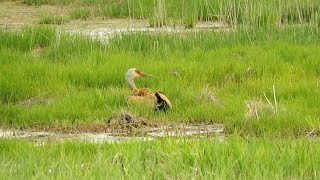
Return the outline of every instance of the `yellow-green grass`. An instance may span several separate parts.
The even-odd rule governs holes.
[[[65,18],[61,16],[45,16],[41,18],[40,18],[38,22],[38,24],[55,24],[60,25],[66,23],[68,20]]]
[[[135,18],[144,18],[149,20],[151,26],[174,25],[184,24],[188,27],[193,27],[199,21],[221,20],[234,25],[240,24],[245,25],[249,28],[261,27],[262,26],[266,27],[281,26],[281,24],[299,24],[310,23],[320,25],[320,2],[317,0],[266,0],[259,1],[253,0],[241,0],[237,1],[231,0],[219,0],[217,1],[203,0],[119,0],[20,0],[20,2],[30,5],[42,5],[46,4],[68,6],[80,6],[81,10],[72,11],[70,14],[73,19],[78,18],[85,19],[91,16],[113,18],[122,18],[126,17]]]
[[[89,18],[93,13],[89,10],[83,8],[81,9],[76,9],[72,11],[70,11],[69,15],[71,19],[82,19],[84,20]]]
[[[79,123],[103,123],[115,112],[121,109],[125,109],[133,113],[155,121],[223,123],[227,132],[239,132],[251,135],[303,135],[312,130],[319,131],[319,103],[320,43],[317,28],[293,28],[227,32],[196,32],[184,34],[139,34],[123,35],[121,39],[116,37],[107,44],[95,41],[83,36],[75,36],[44,27],[25,28],[20,32],[0,32],[1,75],[0,80],[0,125],[9,127],[46,126],[56,124],[63,126],[69,126]],[[124,77],[127,70],[132,67],[136,67],[158,78],[136,79],[137,87],[148,87],[153,91],[160,91],[166,94],[175,107],[167,113],[155,113],[142,107],[128,107],[124,99],[129,93]],[[248,116],[248,102],[262,100],[262,106],[258,107],[258,115]],[[276,100],[275,104],[273,84],[275,88]],[[266,97],[271,101],[271,106],[267,101]]]
[[[153,121],[208,123],[224,123],[226,136],[223,140],[202,138],[163,138],[148,142],[129,142],[121,144],[95,144],[79,142],[51,143],[38,147],[33,142],[22,140],[0,139],[0,176],[9,179],[62,179],[66,178],[101,179],[139,179],[144,178],[153,179],[176,178],[231,179],[319,179],[319,141],[310,137],[319,133],[320,127],[320,68],[319,1],[311,0],[282,1],[276,0],[254,1],[249,0],[235,1],[152,1],[82,0],[78,1],[60,0],[24,0],[20,2],[32,5],[46,4],[80,6],[80,11],[68,12],[72,19],[98,17],[116,17],[147,18],[152,26],[181,23],[191,27],[198,21],[207,20],[223,20],[234,26],[225,32],[187,32],[172,34],[135,33],[122,35],[111,39],[108,43],[96,41],[84,36],[72,35],[45,26],[26,28],[18,32],[0,31],[0,128],[15,128],[38,127],[50,130],[50,126],[57,127],[68,127],[80,124],[105,123],[120,108]],[[148,87],[153,91],[163,91],[173,103],[174,108],[166,113],[149,110],[144,107],[128,107],[124,101],[129,92],[124,79],[125,72],[132,67],[136,67],[157,77],[136,80],[137,87]],[[44,24],[55,23],[51,18],[43,17]]]
[[[313,179],[319,179],[320,151],[320,146],[319,141],[313,141],[309,139],[297,139],[293,140],[272,138],[252,138],[248,141],[238,136],[231,136],[223,140],[213,139],[189,139],[185,138],[175,139],[170,138],[146,142],[138,142],[136,141],[119,144],[95,144],[76,142],[68,142],[60,144],[54,144],[50,143],[42,146],[34,146],[33,143],[21,140],[0,139],[0,176],[10,179],[63,179],[67,178],[74,179],[139,179],[143,178],[150,179],[188,179],[192,178],[211,179],[302,179],[308,178]]]

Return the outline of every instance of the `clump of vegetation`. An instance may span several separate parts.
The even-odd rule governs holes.
[[[57,31],[56,30],[52,28],[44,27],[40,26],[40,27],[23,28],[21,32],[15,32],[1,31],[0,35],[2,40],[0,46],[2,48],[7,48],[11,49],[12,48],[16,50],[24,52],[28,52],[32,51],[32,49],[40,47],[41,48],[47,47],[51,45],[55,42],[56,42]]]
[[[22,0],[20,1],[24,4],[31,5],[35,5],[37,6],[47,4],[54,4],[54,0]]]
[[[270,105],[268,104],[261,99],[254,99],[246,101],[246,105],[248,109],[247,110],[245,114],[245,118],[249,119],[253,119],[254,118],[259,120],[260,117],[264,115],[269,115],[273,114],[272,107],[268,106]]]
[[[215,93],[209,89],[209,84],[207,84],[201,91],[201,93],[199,97],[198,98],[199,100],[203,100],[208,102],[212,102],[215,105],[219,107],[220,105],[221,107],[223,103],[221,101]]]
[[[109,119],[108,119],[106,123],[110,126],[119,127],[117,128],[127,129],[127,131],[133,131],[137,128],[140,128],[144,126],[152,126],[154,125],[150,121],[146,119],[133,114],[125,110],[119,110],[111,115]]]
[[[130,10],[128,8],[128,4],[124,4],[124,3],[120,1],[119,3],[112,3],[108,5],[104,5],[106,6],[100,8],[100,13],[102,17],[111,18],[120,18],[129,17],[130,15]],[[122,4],[124,5],[119,5]]]
[[[85,20],[92,16],[92,12],[90,10],[86,9],[74,9],[76,10],[72,10],[69,14],[70,18],[73,19],[80,19]]]
[[[307,2],[303,2],[297,3],[298,2],[293,3],[289,3],[285,6],[284,7],[283,12],[281,12],[281,21],[282,23],[293,24],[301,24],[320,21],[316,18],[319,18],[320,6],[316,2],[310,1],[305,1]]]
[[[38,22],[40,24],[55,24],[60,25],[65,23],[69,21],[64,17],[62,16],[45,16],[41,18],[40,19]]]

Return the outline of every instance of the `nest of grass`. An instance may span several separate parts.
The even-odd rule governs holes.
[[[154,122],[144,118],[140,117],[129,112],[124,110],[120,110],[115,112],[107,119],[105,119],[105,122],[79,122],[75,124],[68,124],[54,123],[48,126],[46,126],[39,124],[34,124],[31,126],[20,129],[21,130],[25,130],[33,132],[40,131],[52,132],[63,133],[81,133],[85,132],[92,133],[111,133],[117,135],[130,135],[135,134],[140,135],[145,133],[148,128],[152,128],[161,126],[161,122]]]
[[[157,127],[160,125],[156,123],[149,120],[133,114],[125,110],[120,110],[116,112],[106,121],[106,123],[109,128],[126,130],[128,132],[138,131],[144,127]]]

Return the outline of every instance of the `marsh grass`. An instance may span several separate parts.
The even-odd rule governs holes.
[[[43,17],[38,20],[38,24],[55,24],[60,25],[65,23],[68,22],[68,19],[65,18],[61,16],[46,16],[44,17]]]
[[[247,31],[240,29],[234,32],[194,32],[183,34],[152,34],[144,33],[124,34],[119,38],[115,37],[107,45],[79,35],[69,35],[51,28],[39,27],[25,28],[20,32],[8,32],[4,31],[0,32],[1,41],[0,45],[1,63],[0,93],[1,101],[0,111],[2,126],[31,126],[35,124],[39,126],[49,125],[53,123],[68,124],[75,124],[79,122],[104,122],[112,114],[123,108],[134,114],[156,121],[173,121],[219,123],[224,123],[227,132],[241,131],[250,135],[281,134],[303,135],[311,129],[318,129],[319,95],[317,84],[319,77],[319,35],[316,28],[309,27],[270,29]],[[136,67],[157,77],[137,79],[136,84],[140,87],[148,87],[155,91],[160,91],[166,94],[174,104],[174,108],[166,113],[155,113],[142,107],[126,107],[125,98],[129,92],[124,81],[124,74],[130,67]],[[264,94],[268,97],[273,97],[272,85],[276,86],[278,105],[286,109],[275,114],[263,113],[258,119],[246,120],[245,114],[247,109],[246,101],[252,99],[265,99]],[[46,92],[45,103],[32,103],[28,106],[20,106],[25,102]],[[206,85],[206,92],[214,92],[215,97],[223,105],[219,106],[202,97]],[[173,74],[172,71],[179,71],[178,76]],[[34,56],[34,51],[39,49],[38,54]]]
[[[180,178],[184,179],[195,178],[201,178],[208,179],[217,178],[228,179],[232,178],[247,179],[292,178],[300,179],[305,178],[318,179],[319,173],[319,142],[306,139],[298,139],[294,140],[266,138],[252,138],[248,141],[242,137],[236,136],[231,136],[222,140],[216,139],[206,139],[170,138],[145,142],[134,141],[117,144],[95,144],[76,142],[68,142],[60,144],[51,143],[41,146],[36,146],[32,143],[20,140],[0,139],[1,165],[0,175],[11,179],[28,178],[49,178],[56,179],[65,178],[66,174],[70,178],[114,178],[119,179],[134,178]]]
[[[75,1],[65,0],[23,0],[21,2],[31,5],[41,5],[45,4],[60,5],[77,5],[83,8],[80,10],[74,10],[69,14],[75,19],[85,19],[91,16],[107,18],[143,18],[148,20],[151,26],[158,27],[168,25],[184,25],[189,28],[193,27],[200,21],[210,21],[217,20],[226,22],[232,25],[245,25],[246,28],[267,27],[271,27],[280,26],[288,24],[300,24],[311,23],[319,25],[319,21],[320,2],[316,0],[264,0],[260,1],[250,0],[239,0],[241,1],[227,0],[210,1],[208,0],[179,0],[175,1],[169,0],[124,0],[120,1],[116,0],[79,0]],[[92,11],[96,13],[88,13]]]
[[[152,122],[163,122],[224,123],[226,137],[196,138],[163,138],[148,142],[135,141],[118,144],[94,144],[81,142],[49,143],[38,147],[31,141],[0,138],[0,177],[11,179],[63,179],[68,178],[99,179],[105,178],[120,179],[155,179],[188,179],[193,178],[216,179],[319,179],[319,141],[312,135],[318,135],[320,128],[319,120],[320,98],[320,67],[319,2],[311,0],[217,1],[172,1],[158,0],[154,1],[81,0],[77,1],[61,0],[23,0],[22,2],[32,5],[54,4],[59,5],[72,5],[77,4],[85,8],[69,13],[75,19],[86,19],[94,16],[113,17],[147,18],[152,26],[159,26],[183,24],[191,28],[199,21],[223,20],[231,25],[230,31],[211,31],[172,33],[126,33],[115,37],[106,44],[81,35],[71,35],[51,27],[41,26],[27,27],[15,32],[0,30],[0,127],[15,128],[41,127],[46,128],[56,126],[63,128],[91,124],[104,124],[119,112],[124,111]],[[125,72],[134,66],[157,77],[136,79],[137,87],[148,87],[153,91],[160,91],[167,95],[174,105],[173,109],[165,113],[154,112],[142,106],[126,106],[125,97],[130,93],[124,81]],[[44,24],[57,23],[44,17]],[[271,105],[266,101],[267,97],[271,101]]]
[[[77,9],[70,11],[69,15],[71,19],[80,19],[85,20],[89,18],[93,15],[92,11],[87,9],[81,8],[82,9]]]

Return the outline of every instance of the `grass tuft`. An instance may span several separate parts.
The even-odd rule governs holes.
[[[67,22],[68,22],[68,20],[61,16],[47,16],[40,18],[38,22],[38,24],[54,24],[61,25]]]
[[[91,17],[92,16],[92,12],[90,10],[86,9],[76,9],[72,11],[69,14],[70,18],[73,19],[80,19],[85,20]]]

